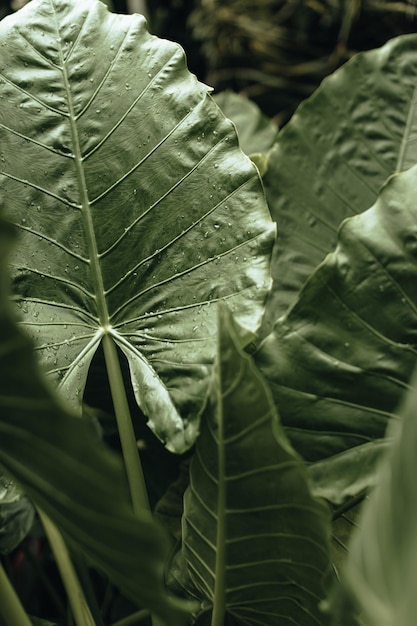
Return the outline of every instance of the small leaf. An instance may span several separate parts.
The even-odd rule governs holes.
[[[189,593],[200,600],[203,612],[213,607],[217,612],[221,602],[231,623],[248,626],[274,626],[278,624],[310,624],[325,623],[319,605],[325,594],[325,579],[330,567],[329,537],[330,529],[329,511],[325,504],[311,497],[306,471],[302,462],[293,451],[280,424],[266,383],[255,367],[250,357],[242,351],[235,325],[225,306],[220,308],[220,323],[217,361],[210,391],[202,416],[202,427],[190,469],[190,486],[186,492],[184,502],[182,565],[178,560],[176,575]],[[185,567],[188,577],[180,570]]]
[[[278,128],[269,118],[265,116],[254,102],[243,96],[228,90],[226,90],[214,95],[214,99],[227,118],[231,119],[236,126],[239,139],[239,144],[241,148],[247,155],[251,155],[255,153],[267,153],[272,146],[276,138],[278,132]]]

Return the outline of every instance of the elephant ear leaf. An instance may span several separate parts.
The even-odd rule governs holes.
[[[268,300],[262,331],[263,338],[270,332],[274,323],[295,301],[298,293],[307,279],[337,243],[337,232],[343,220],[366,210],[373,205],[382,186],[390,175],[408,169],[417,162],[417,118],[415,113],[417,68],[417,35],[394,38],[381,48],[358,54],[323,82],[311,98],[301,104],[291,120],[279,134],[269,155],[267,172],[263,180],[271,213],[278,225],[279,234],[273,256],[272,269],[274,284]]]
[[[6,252],[9,247],[10,225],[0,220],[0,467],[23,488],[26,495],[54,521],[71,545],[82,551],[95,567],[102,571],[134,601],[153,610],[171,624],[182,625],[186,610],[185,605],[166,595],[163,580],[163,570],[169,546],[166,535],[157,524],[134,516],[126,483],[125,474],[119,459],[104,446],[91,426],[85,421],[67,413],[44,380],[38,368],[31,342],[17,327],[7,294],[5,271]]]
[[[41,363],[76,408],[81,402],[90,363],[104,334],[109,334],[128,359],[134,393],[154,432],[171,450],[182,451],[193,443],[197,429],[197,419],[214,353],[217,299],[225,298],[241,323],[251,333],[259,326],[269,282],[269,258],[275,234],[256,169],[239,149],[233,124],[225,119],[205,87],[187,69],[181,47],[149,35],[143,17],[111,14],[98,0],[36,0],[0,23],[0,98],[2,103],[0,126],[0,186],[7,217],[16,224],[21,238],[13,259],[14,291],[25,325],[35,340]]]
[[[190,470],[190,485],[184,497],[183,544],[181,557],[177,557],[175,575],[187,592],[199,600],[202,608],[197,623],[207,624],[207,615],[214,611],[212,624],[223,624],[225,616],[234,624],[249,626],[272,626],[278,624],[325,624],[325,617],[318,606],[325,595],[325,579],[330,567],[329,535],[330,531],[329,510],[325,504],[311,496],[305,467],[290,445],[279,422],[267,384],[255,367],[251,358],[243,352],[236,325],[226,307],[220,309],[220,320],[217,361],[208,398],[202,414],[202,424]]]
[[[374,463],[383,448],[381,444],[388,423],[396,414],[398,404],[407,389],[417,358],[416,328],[417,298],[415,283],[417,275],[416,230],[417,217],[416,200],[417,166],[392,176],[383,187],[377,201],[371,209],[345,221],[340,229],[337,249],[328,256],[307,281],[289,312],[277,321],[273,331],[263,342],[254,359],[269,382],[289,438],[299,453],[310,462],[320,461],[322,465],[315,477],[321,484],[320,491],[328,494],[339,485],[346,495],[354,495],[357,490],[349,487],[348,482],[357,482],[358,489],[364,489],[365,472],[374,483]],[[362,445],[363,455],[348,451]],[[333,486],[325,488],[325,472]],[[359,457],[363,471],[358,476],[357,465]]]

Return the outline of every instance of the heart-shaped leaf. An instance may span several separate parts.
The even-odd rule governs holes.
[[[345,221],[340,230],[338,245],[308,280],[288,314],[279,320],[258,351],[256,361],[267,378],[288,434],[295,447],[306,460],[316,461],[383,437],[389,418],[395,413],[398,402],[407,388],[417,357],[416,327],[417,313],[417,292],[415,288],[417,276],[417,207],[416,202],[417,166],[408,171],[391,177],[383,188],[375,205],[366,212]]]
[[[140,519],[133,515],[124,471],[118,458],[105,448],[88,422],[67,414],[40,375],[30,341],[16,327],[5,292],[5,254],[9,245],[8,236],[9,226],[0,220],[0,464],[23,488],[29,497],[48,514],[73,545],[84,554],[134,601],[153,610],[165,618],[169,624],[183,624],[185,606],[166,595],[163,580],[163,571],[169,545],[162,528],[152,522]]]
[[[187,574],[181,573],[179,564],[176,574],[187,592],[201,600],[203,612],[214,612],[213,625],[223,624],[224,615],[229,616],[234,624],[249,626],[275,626],[279,624],[323,625],[326,621],[318,606],[325,594],[325,578],[330,566],[329,536],[330,530],[329,510],[322,502],[311,497],[305,466],[292,449],[279,422],[267,384],[254,365],[252,359],[242,351],[236,326],[226,308],[221,307],[218,354],[210,391],[202,416],[202,425],[190,469],[190,484],[184,499],[182,560]]]
[[[279,234],[273,256],[272,269],[274,284],[268,301],[261,335],[267,336],[278,317],[284,314],[295,299],[304,282],[323,259],[336,245],[338,228],[344,219],[368,209],[375,202],[378,192],[388,176],[411,167],[417,162],[417,126],[416,103],[417,65],[417,36],[411,35],[394,39],[379,49],[359,54],[323,82],[315,94],[299,107],[292,119],[280,133],[268,159],[268,170],[264,178],[265,189],[272,216],[277,221]]]
[[[148,35],[142,16],[113,15],[97,0],[35,0],[0,24],[0,142],[0,185],[7,216],[20,228],[20,242],[13,260],[15,289],[25,324],[34,337],[41,362],[74,406],[80,404],[91,360],[104,334],[109,333],[128,359],[136,398],[155,433],[172,449],[180,452],[192,444],[197,431],[197,418],[215,349],[216,315],[214,303],[220,298],[226,299],[240,323],[252,332],[259,325],[269,284],[269,259],[274,233],[256,169],[238,148],[234,128],[207,94],[209,89],[188,72],[181,47]]]

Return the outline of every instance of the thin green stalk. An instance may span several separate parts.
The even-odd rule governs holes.
[[[104,626],[104,622],[100,610],[94,590],[90,574],[84,555],[78,552],[75,555],[75,566],[87,600],[96,626]]]
[[[131,498],[134,512],[142,518],[147,517],[151,519],[151,512],[145,482],[128,403],[117,349],[112,337],[107,332],[103,337],[103,348],[110,387],[119,433],[124,461],[129,485]]]
[[[22,605],[18,597],[5,572],[3,567],[0,562],[0,615],[2,616],[6,626],[32,626],[31,622]]]
[[[134,513],[139,517],[151,520],[152,516],[143,472],[125,389],[117,348],[111,335],[107,333],[103,335],[103,348],[110,387],[123,455]],[[166,626],[157,616],[152,615],[152,626]]]
[[[38,509],[38,512],[54,555],[71,607],[76,625],[79,626],[96,626],[92,616],[78,579],[68,551],[64,541],[60,533],[56,527],[43,511]]]
[[[112,626],[133,626],[150,615],[150,611],[143,609],[132,614],[112,624]]]
[[[216,556],[215,579],[215,583],[211,626],[224,626],[226,607],[226,570],[225,566],[226,558],[226,513],[227,497],[225,476],[226,472],[226,455],[224,438],[222,393],[220,384],[221,376],[220,363],[217,364],[218,378],[217,388],[218,434],[218,486],[217,519]]]

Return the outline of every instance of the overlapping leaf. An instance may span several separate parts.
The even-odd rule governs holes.
[[[13,261],[16,294],[25,323],[35,339],[41,362],[74,404],[81,401],[89,365],[104,333],[110,333],[129,361],[135,395],[153,430],[172,449],[180,451],[192,444],[196,431],[196,420],[214,352],[213,341],[216,326],[215,301],[225,297],[240,322],[252,332],[258,326],[269,281],[269,259],[274,231],[255,169],[238,148],[234,129],[207,95],[208,88],[187,71],[183,53],[177,45],[149,36],[142,16],[111,15],[98,0],[35,0],[0,24],[0,90],[1,192],[7,214],[20,229],[20,242]]]
[[[272,270],[274,282],[273,290],[269,298],[262,333],[266,336],[279,316],[285,313],[296,297],[303,284],[317,266],[336,245],[338,228],[344,219],[368,209],[373,204],[382,185],[390,175],[408,168],[417,163],[417,121],[416,110],[417,66],[417,36],[411,35],[392,40],[379,49],[359,54],[328,78],[309,100],[302,104],[289,123],[280,133],[268,159],[268,171],[264,179],[266,194],[273,218],[277,221],[279,234],[273,256]]]
[[[346,221],[340,229],[338,245],[306,283],[297,300],[286,316],[280,319],[257,353],[256,360],[269,382],[288,433],[297,450],[308,460],[317,461],[384,436],[387,423],[407,387],[417,356],[416,328],[417,312],[417,292],[415,288],[417,273],[417,211],[416,206],[417,167],[390,177],[373,208]],[[353,463],[352,473],[357,474]]]
[[[4,257],[8,245],[7,236],[8,226],[1,220],[0,226],[0,465],[19,483],[34,502],[41,507],[75,545],[100,569],[105,571],[114,582],[122,588],[124,593],[143,606],[147,606],[165,618],[169,624],[182,624],[185,613],[183,606],[166,596],[163,583],[163,570],[168,547],[168,542],[161,528],[151,522],[136,518],[132,512],[124,472],[117,458],[104,447],[86,421],[67,414],[45,384],[37,368],[31,342],[18,331],[5,296]]]
[[[402,424],[396,424],[392,433],[395,441],[380,468],[378,485],[364,508],[359,530],[356,534],[351,545],[351,551],[346,572],[346,576],[363,612],[363,623],[372,626],[390,626],[397,623],[403,626],[411,626],[415,623],[416,607],[415,583],[417,572],[417,500],[415,486],[415,478],[417,470],[417,422],[416,418],[417,404],[416,388],[407,395],[406,403],[401,413],[403,420]]]
[[[240,147],[246,154],[251,155],[255,153],[267,153],[274,143],[278,129],[276,125],[268,118],[264,115],[254,102],[239,94],[227,90],[219,93],[214,96],[216,102],[226,116],[233,121],[236,126],[238,134]]]
[[[319,608],[325,589],[324,579],[329,568],[329,512],[325,505],[312,497],[309,490],[305,468],[290,446],[280,424],[266,383],[254,366],[250,357],[241,350],[236,328],[227,310],[221,311],[217,364],[209,396],[202,417],[202,428],[190,470],[190,486],[185,494],[183,526],[183,564],[189,576],[176,572],[185,588],[202,602],[202,614],[197,623],[209,623],[205,617],[216,604],[216,611],[221,611],[220,602],[232,622],[241,625],[322,624],[326,621]]]

